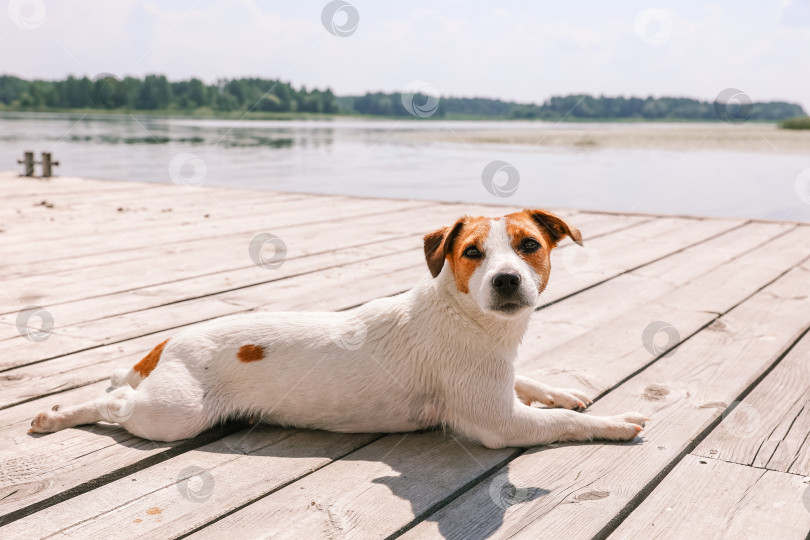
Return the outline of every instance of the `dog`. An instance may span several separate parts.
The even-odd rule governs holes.
[[[467,216],[424,237],[424,252],[430,274],[405,293],[372,301],[350,311],[329,313],[267,312],[224,317],[192,326],[163,342],[129,370],[115,370],[106,396],[72,407],[54,407],[33,419],[29,433],[45,433],[100,421],[118,423],[134,435],[158,441],[174,441],[193,437],[228,419],[242,417],[286,426],[344,432],[405,432],[444,427],[491,448],[536,446],[560,441],[633,440],[649,420],[635,412],[606,417],[579,414],[592,401],[579,390],[554,388],[515,373],[514,365],[519,345],[550,276],[550,253],[566,236],[582,246],[581,232],[561,218],[545,210],[527,210],[493,218]]]

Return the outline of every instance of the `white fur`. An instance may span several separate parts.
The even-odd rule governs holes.
[[[550,406],[577,408],[591,402],[579,391],[554,389],[527,378],[514,376],[513,362],[541,289],[537,273],[512,250],[503,219],[493,220],[483,249],[487,255],[471,278],[469,295],[458,292],[448,263],[435,279],[427,276],[411,290],[397,296],[379,299],[344,313],[258,313],[220,318],[190,327],[168,340],[155,370],[144,379],[133,371],[115,373],[111,381],[119,387],[91,403],[41,413],[32,424],[32,432],[47,432],[101,420],[117,422],[133,434],[155,440],[170,441],[191,437],[230,417],[246,417],[284,425],[348,432],[401,432],[441,425],[493,447],[538,445],[563,440],[632,439],[644,424],[644,416],[634,413],[611,417],[595,417],[568,410],[531,407],[528,403],[539,402]],[[491,278],[504,270],[521,274],[520,292],[532,305],[507,317],[491,310]],[[264,359],[248,363],[237,360],[237,350],[247,343],[264,347]]]

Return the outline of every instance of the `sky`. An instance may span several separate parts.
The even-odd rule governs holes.
[[[219,78],[249,76],[277,78],[310,88],[332,88],[339,96],[375,91],[400,91],[416,81],[434,87],[442,96],[487,97],[538,103],[551,96],[575,93],[635,96],[685,96],[712,100],[725,88],[737,88],[756,101],[781,100],[799,103],[810,112],[810,0],[700,2],[685,0],[676,3],[615,1],[569,2],[527,0],[488,2],[447,0],[395,2],[352,0],[324,24],[322,17],[327,1],[198,0],[186,1],[85,0],[81,1],[9,0],[7,13],[0,13],[0,73],[23,77],[48,79],[109,73],[119,76],[161,73],[173,80],[195,77],[211,82]]]

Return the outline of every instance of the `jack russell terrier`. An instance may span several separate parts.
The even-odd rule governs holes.
[[[604,418],[577,413],[592,402],[579,390],[554,388],[513,373],[517,350],[550,275],[550,252],[566,235],[582,246],[581,233],[557,216],[543,210],[526,210],[497,218],[465,217],[424,237],[424,251],[430,273],[411,290],[395,296],[378,299],[345,313],[259,313],[230,316],[195,325],[158,345],[130,370],[116,370],[110,379],[114,388],[98,400],[42,412],[32,421],[30,433],[45,433],[102,420],[119,424],[136,436],[163,442],[193,437],[228,418],[243,417],[289,426],[345,432],[403,432],[438,427],[449,428],[490,448],[535,446],[560,441],[631,440],[644,428],[645,415],[632,412]],[[532,407],[536,401],[548,408]]]

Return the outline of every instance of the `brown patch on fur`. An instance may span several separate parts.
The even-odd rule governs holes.
[[[522,212],[506,216],[506,230],[513,250],[534,269],[540,279],[538,290],[542,293],[548,282],[551,268],[549,254],[554,245],[547,232],[540,230],[528,213]],[[535,240],[542,246],[531,254],[520,250],[521,244],[527,237]]]
[[[264,352],[263,347],[258,345],[249,344],[241,347],[240,348],[237,353],[237,357],[240,361],[245,362],[252,362],[262,360],[264,357]]]
[[[490,218],[480,217],[471,218],[467,216],[464,220],[463,226],[457,234],[449,253],[448,261],[453,272],[457,289],[464,294],[469,293],[469,281],[473,273],[479,266],[482,259],[471,259],[463,256],[463,252],[470,247],[476,247],[485,258],[484,243],[489,233],[490,227]]]
[[[146,378],[154,369],[157,365],[163,350],[168,340],[168,339],[158,345],[141,360],[133,366],[133,370],[138,373],[141,377]]]

